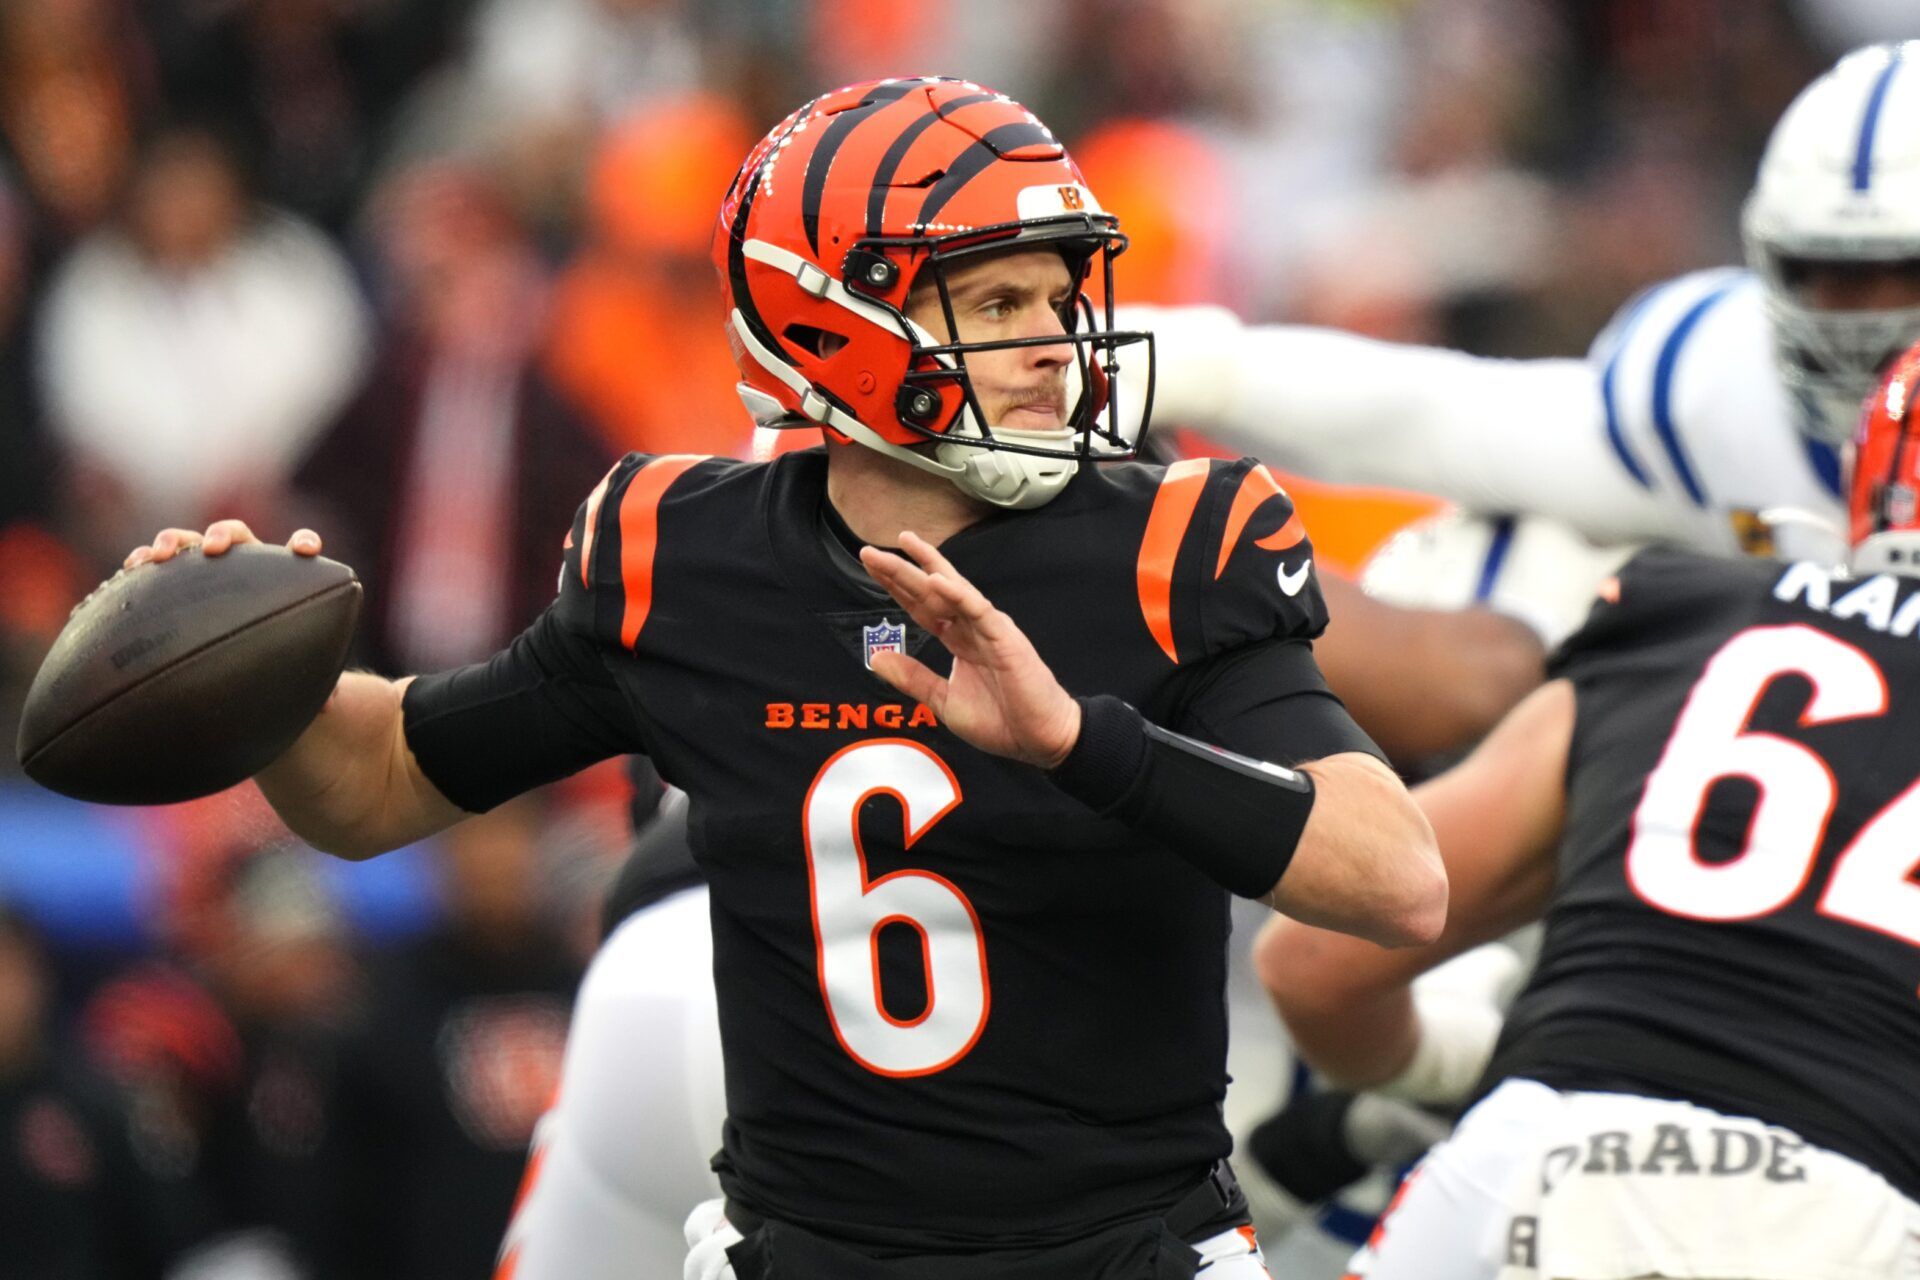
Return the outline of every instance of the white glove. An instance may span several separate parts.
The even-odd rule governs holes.
[[[1395,1077],[1373,1090],[1383,1096],[1424,1105],[1451,1107],[1463,1102],[1488,1065],[1503,1023],[1503,1010],[1525,973],[1521,958],[1507,945],[1496,942],[1465,953],[1423,975],[1414,983],[1413,998],[1420,1031],[1412,1061]]]
[[[683,1229],[689,1252],[683,1268],[683,1280],[734,1280],[734,1273],[725,1251],[745,1238],[724,1216],[724,1199],[713,1199],[697,1205],[686,1220]]]

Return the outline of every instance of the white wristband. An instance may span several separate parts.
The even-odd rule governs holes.
[[[1399,1075],[1378,1090],[1388,1096],[1427,1105],[1453,1106],[1463,1102],[1486,1068],[1503,1022],[1503,1011],[1523,979],[1527,967],[1512,946],[1497,942],[1457,955],[1415,981],[1412,994],[1420,1034],[1412,1059]]]
[[[1419,1030],[1413,1057],[1400,1073],[1374,1090],[1385,1096],[1424,1105],[1453,1106],[1463,1102],[1488,1065],[1503,1022],[1501,1013],[1486,1002],[1463,997],[1453,992],[1415,992],[1415,1012]]]

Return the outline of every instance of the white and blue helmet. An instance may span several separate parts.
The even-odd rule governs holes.
[[[1869,46],[1850,53],[1798,95],[1773,130],[1742,218],[1748,262],[1764,284],[1778,367],[1785,384],[1807,408],[1806,431],[1830,444],[1848,440],[1880,371],[1920,334],[1920,306],[1846,311],[1816,308],[1797,290],[1797,268],[1808,263],[1858,265],[1920,263],[1920,40]]]

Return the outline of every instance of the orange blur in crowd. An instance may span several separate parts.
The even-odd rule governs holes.
[[[753,427],[734,390],[738,375],[728,344],[707,250],[717,208],[755,134],[736,107],[716,97],[693,96],[644,109],[612,129],[598,151],[588,183],[586,244],[556,282],[544,362],[555,383],[603,434],[616,452],[693,453],[747,457]]]
[[[1232,297],[1225,234],[1233,218],[1232,181],[1221,156],[1201,134],[1165,120],[1121,119],[1096,128],[1072,148],[1091,189],[1107,210],[1118,215],[1131,243],[1114,264],[1116,299],[1170,305],[1243,301]],[[1394,532],[1444,506],[1433,498],[1394,490],[1344,486],[1314,481],[1271,468],[1295,503],[1322,565],[1353,576]],[[1181,456],[1230,456],[1176,422],[1157,421],[1152,429],[1170,433]],[[1103,282],[1089,281],[1095,293]]]

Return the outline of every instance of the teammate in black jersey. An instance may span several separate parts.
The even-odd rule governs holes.
[[[1019,105],[968,82],[909,79],[854,86],[807,103],[755,148],[723,205],[716,247],[747,404],[766,422],[825,429],[828,445],[760,465],[687,457],[628,457],[586,499],[567,538],[557,602],[502,654],[475,667],[397,684],[350,674],[314,726],[259,782],[289,825],[317,846],[357,857],[406,842],[606,756],[640,751],[690,797],[693,847],[712,889],[713,965],[726,1058],[728,1120],[716,1165],[728,1200],[707,1215],[689,1275],[852,1276],[1264,1276],[1224,1155],[1226,888],[1325,926],[1400,945],[1437,935],[1446,893],[1426,821],[1318,676],[1309,643],[1325,624],[1310,544],[1284,492],[1256,463],[1142,466],[1107,423],[1118,360],[1150,358],[1150,339],[1112,329],[1110,260],[1126,243],[1049,132]],[[620,1265],[581,1241],[518,1241],[517,1276],[596,1276]],[[197,536],[170,529],[137,556],[163,559]],[[226,521],[206,533],[209,555],[252,535]],[[1082,289],[1099,271],[1106,319]]]
[[[1351,1086],[1407,1085],[1446,1069],[1446,1047],[1425,1034],[1407,996],[1410,978],[1444,957],[1542,915],[1547,928],[1538,967],[1514,1004],[1473,1110],[1412,1176],[1354,1270],[1372,1280],[1695,1277],[1783,1280],[1920,1275],[1920,878],[1920,413],[1920,346],[1899,359],[1870,403],[1855,446],[1850,570],[1646,551],[1604,587],[1588,624],[1555,656],[1552,678],[1460,766],[1418,790],[1446,857],[1454,897],[1447,930],[1434,945],[1392,953],[1286,921],[1272,924],[1260,942],[1265,971],[1304,1055]]]

